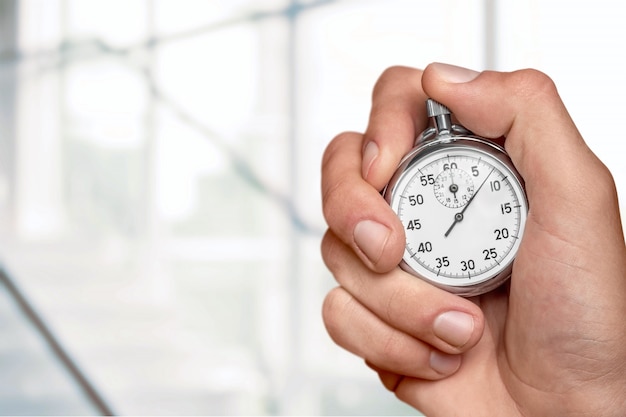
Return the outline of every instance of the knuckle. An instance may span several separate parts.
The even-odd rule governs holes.
[[[376,82],[374,86],[374,95],[376,95],[379,91],[387,86],[390,81],[394,82],[399,79],[404,79],[411,75],[412,75],[419,71],[414,68],[398,65],[387,67],[384,71],[383,71]]]
[[[431,349],[421,342],[410,335],[399,330],[390,328],[384,336],[384,339],[380,341],[379,349],[376,349],[371,353],[372,361],[380,362],[385,364],[386,369],[394,370],[405,375],[423,378],[431,378],[434,376],[428,362],[428,356]]]
[[[396,322],[398,319],[398,317],[402,317],[408,313],[406,307],[411,304],[406,304],[411,301],[407,299],[407,293],[403,286],[397,286],[390,294],[386,302],[384,310],[384,315],[385,319],[389,322]]]
[[[387,336],[385,339],[380,353],[382,358],[385,358],[388,364],[397,365],[401,363],[404,358],[406,351],[404,340],[406,336],[401,333],[397,330],[393,329],[388,332]]]
[[[552,79],[546,74],[538,70],[532,69],[524,69],[511,73],[508,82],[512,85],[514,93],[519,97],[525,99],[532,99],[538,97],[543,97],[547,96],[552,97],[557,97],[558,93],[556,85]]]
[[[341,287],[336,287],[327,294],[323,302],[322,309],[322,318],[328,333],[335,342],[339,343],[338,337],[341,333],[343,328],[342,323],[342,318],[346,316],[346,311],[352,300],[348,293]]]
[[[321,242],[321,252],[322,258],[327,268],[332,272],[336,271],[338,265],[336,253],[337,251],[337,239],[329,229],[324,235]]]
[[[339,179],[333,184],[325,188],[322,194],[322,209],[324,217],[329,225],[333,223],[333,219],[338,215],[337,208],[340,207],[345,200],[348,191],[354,188],[350,183],[352,182],[348,178],[344,177]]]
[[[344,142],[349,141],[353,141],[355,135],[359,135],[357,133],[353,132],[346,131],[339,134],[332,139],[327,146],[323,154],[322,161],[322,172],[324,172],[328,166],[332,166],[332,163],[339,153],[344,146]]]
[[[358,178],[352,173],[355,168],[353,165],[359,162],[355,158],[354,152],[357,150],[353,147],[360,146],[360,142],[355,144],[355,139],[361,139],[362,135],[351,132],[344,132],[335,137],[329,144],[324,153],[322,160],[322,207],[324,216],[328,224],[339,212],[337,210],[345,200],[348,191],[356,185],[354,183]],[[351,156],[347,158],[347,152],[351,152]],[[350,175],[346,174],[350,170]]]
[[[586,191],[589,196],[594,196],[590,201],[595,201],[598,206],[597,211],[607,207],[611,207],[619,204],[618,194],[616,184],[612,173],[606,165],[595,157],[594,172],[587,175],[588,178],[596,178]]]
[[[416,339],[433,342],[432,324],[443,300],[440,296],[443,295],[443,290],[435,289],[428,283],[409,277],[410,285],[396,285],[394,289],[390,291],[380,309],[380,317],[385,321],[389,323],[393,323],[393,327],[401,330],[405,333]]]

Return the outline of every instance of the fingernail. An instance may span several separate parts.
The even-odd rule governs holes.
[[[381,224],[371,220],[363,220],[356,225],[353,232],[354,239],[356,244],[372,263],[377,263],[381,256],[386,243],[390,234],[390,229]]]
[[[468,82],[476,78],[480,73],[476,71],[461,67],[447,64],[439,63],[434,63],[430,65],[435,68],[441,78],[445,81],[449,83],[463,83]]]
[[[474,330],[474,320],[472,316],[468,314],[456,311],[450,311],[442,314],[437,317],[434,322],[433,328],[435,335],[452,346],[461,347],[467,343],[471,337]]]
[[[433,370],[440,374],[445,375],[449,375],[457,371],[461,364],[461,359],[460,355],[450,355],[434,350],[430,354],[430,365]]]
[[[367,179],[368,174],[371,167],[374,161],[378,155],[379,149],[376,143],[371,140],[366,146],[363,152],[362,173],[364,179]]]

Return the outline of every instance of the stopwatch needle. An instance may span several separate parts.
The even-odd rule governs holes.
[[[495,168],[492,167],[491,171],[489,173],[478,188],[470,198],[466,204],[461,212],[455,214],[453,222],[444,235],[447,239],[448,236],[456,225],[458,223],[462,221],[464,217],[464,213],[470,205],[476,196],[482,188],[491,174]]]
[[[452,170],[450,172],[451,180],[451,184],[449,188],[449,190],[453,193],[455,200],[457,199],[457,195],[458,187],[459,186],[454,183],[454,174]]]

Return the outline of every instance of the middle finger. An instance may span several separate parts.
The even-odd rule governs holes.
[[[451,294],[397,268],[383,274],[373,272],[360,262],[358,257],[330,231],[324,237],[322,244],[322,255],[327,266],[341,286],[369,310],[390,326],[427,343],[446,353],[457,354],[467,350],[477,343],[482,334],[484,326],[484,317],[479,307],[470,300]]]

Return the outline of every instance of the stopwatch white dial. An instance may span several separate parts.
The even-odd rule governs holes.
[[[434,146],[421,156],[416,156],[396,180],[389,201],[404,226],[407,239],[402,267],[440,286],[448,288],[461,288],[455,292],[463,293],[463,287],[476,286],[509,271],[519,246],[528,211],[524,190],[513,168],[506,163],[488,146],[460,140],[453,145]]]

